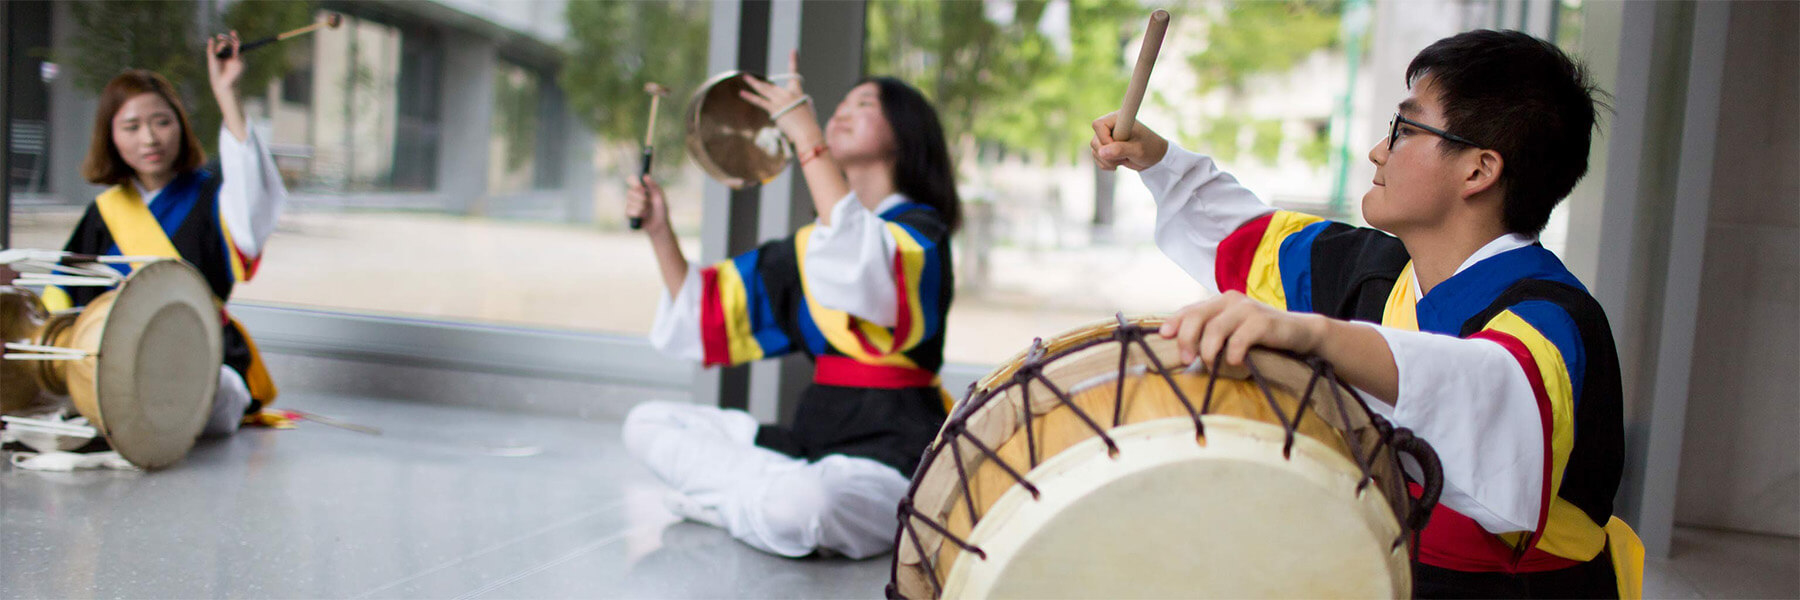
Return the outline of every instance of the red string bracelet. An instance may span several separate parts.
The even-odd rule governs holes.
[[[826,144],[819,144],[799,159],[799,165],[803,167],[810,161],[818,157],[827,152],[829,148]]]

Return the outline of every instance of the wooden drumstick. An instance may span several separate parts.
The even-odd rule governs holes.
[[[651,102],[649,118],[644,142],[640,175],[650,175],[654,156],[653,139],[656,121],[656,116],[660,98],[669,95],[669,89],[654,82],[650,82],[645,84],[645,92],[651,95]],[[630,217],[629,222],[630,229],[639,231],[642,227],[642,217]]]
[[[313,32],[321,28],[337,29],[341,24],[342,16],[336,13],[328,13],[324,21],[318,22],[270,37],[266,37],[255,41],[240,44],[238,52],[247,52],[263,46]],[[217,58],[224,59],[233,57],[233,50],[229,45],[220,49],[216,54]]]
[[[1141,105],[1153,67],[1164,38],[1170,17],[1166,10],[1157,9],[1150,16],[1132,77],[1114,126],[1112,136],[1116,141],[1127,141],[1135,122],[1135,117]]]

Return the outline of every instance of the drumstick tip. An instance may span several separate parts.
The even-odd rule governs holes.
[[[1165,9],[1156,9],[1151,15],[1151,20],[1159,24],[1166,23],[1170,20],[1170,14]]]
[[[338,28],[341,24],[342,20],[342,16],[337,13],[328,13],[325,21],[328,27],[334,29]]]

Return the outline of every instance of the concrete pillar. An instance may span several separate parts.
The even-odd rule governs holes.
[[[10,185],[11,175],[9,147],[0,147],[0,249],[10,248],[10,215],[11,211],[10,194]],[[10,117],[6,95],[0,90],[0,143],[10,144]],[[11,69],[10,55],[6,43],[0,40],[0,81],[10,81]],[[9,5],[0,4],[0,31],[10,31]]]
[[[766,59],[769,9],[768,0],[722,0],[711,5],[708,73],[716,73],[731,70],[758,70]],[[756,190],[734,191],[708,178],[703,187],[702,236],[701,251],[698,264],[710,264],[749,249],[756,242]],[[702,369],[695,378],[694,397],[698,402],[728,408],[749,408],[750,369],[747,365],[738,367]]]
[[[800,50],[798,67],[818,115],[826,119],[862,76],[866,2],[775,0],[771,13],[765,73],[786,73],[791,50]],[[802,389],[811,381],[812,363],[798,353],[777,360],[762,361],[752,366],[749,411],[762,422],[790,423]],[[796,169],[791,169],[760,189],[758,238],[764,240],[781,239],[816,218],[811,192]]]
[[[436,189],[445,197],[447,211],[469,214],[480,211],[488,194],[491,126],[494,113],[494,88],[497,47],[492,41],[469,33],[446,29],[443,33],[445,58],[441,88],[441,110]]]
[[[80,176],[80,168],[89,147],[94,115],[98,107],[98,90],[79,89],[75,84],[72,70],[65,67],[59,77],[50,84],[51,104],[51,170],[45,175],[50,183],[50,191],[62,204],[83,205],[104,189],[88,182]],[[80,34],[68,2],[54,2],[51,21],[53,45],[66,53],[72,40]]]

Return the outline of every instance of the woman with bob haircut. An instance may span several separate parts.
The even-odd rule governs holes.
[[[245,68],[236,32],[208,40],[206,52],[211,89],[224,118],[219,137],[221,167],[217,173],[205,167],[206,156],[174,87],[162,76],[148,70],[130,69],[112,78],[101,93],[89,150],[80,172],[89,182],[109,186],[90,203],[64,249],[70,252],[99,255],[154,256],[185,260],[202,274],[222,308],[237,282],[248,281],[256,270],[264,243],[273,231],[287,194],[263,136],[247,125],[235,86]],[[223,363],[212,409],[202,436],[226,436],[276,397],[276,391],[247,332],[227,314],[223,335]],[[50,286],[43,297],[51,311],[85,306],[106,288]],[[218,50],[229,47],[234,51],[230,58],[217,58]],[[130,265],[113,265],[127,275]]]

